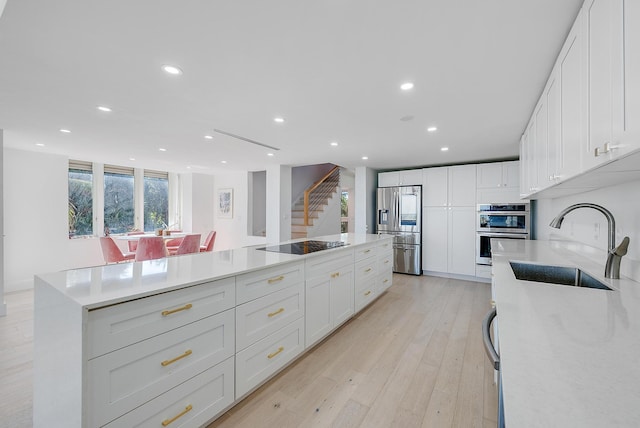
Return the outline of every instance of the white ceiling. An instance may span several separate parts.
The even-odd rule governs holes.
[[[0,128],[4,129],[4,146],[67,155],[71,158],[181,172],[213,173],[263,169],[270,164],[300,165],[321,163],[389,169],[518,157],[518,141],[582,0],[380,0],[233,0],[132,0],[8,0],[0,22]],[[218,134],[216,128],[281,149],[276,151]],[[171,76],[160,70],[163,64],[176,64],[184,70],[182,77]],[[404,93],[398,86],[405,81],[415,82],[415,89]],[[113,108],[111,114],[97,111],[98,104]],[[277,115],[287,119],[282,125],[272,121]],[[438,132],[427,133],[427,126],[437,125]],[[67,127],[71,134],[58,132]]]

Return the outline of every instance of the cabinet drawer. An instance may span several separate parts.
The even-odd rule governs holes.
[[[298,285],[290,287],[241,305],[236,308],[236,349],[241,350],[285,326],[294,320],[304,316],[304,288],[302,282]]]
[[[126,427],[153,428],[163,427],[163,423],[168,426],[203,426],[227,407],[234,402],[234,358],[232,357],[219,364],[206,370],[195,377],[181,384],[162,395],[106,425],[107,428]]]
[[[262,269],[256,272],[236,276],[237,302],[239,304],[247,302],[293,285],[304,283],[304,262],[301,261],[277,266],[266,269]]]
[[[182,327],[91,360],[87,363],[87,373],[89,413],[90,426],[100,426],[137,407],[214,365],[234,355],[234,338],[235,310],[231,309]]]
[[[378,294],[380,294],[386,290],[392,285],[392,281],[393,275],[391,271],[386,272],[380,273],[378,277],[376,282]]]
[[[384,253],[378,253],[378,261],[377,265],[378,269],[378,274],[386,271],[392,272],[393,268],[393,251],[388,251],[390,252],[385,251]]]
[[[368,244],[361,245],[355,248],[355,261],[356,263],[362,260],[376,255],[376,251],[377,243],[370,243]]]
[[[321,276],[329,276],[341,270],[345,266],[354,264],[354,252],[351,248],[346,250],[336,251],[326,255],[311,257],[306,262],[305,268],[307,279],[315,278]]]
[[[88,358],[93,358],[163,333],[228,309],[235,306],[235,282],[234,277],[222,280],[209,282],[198,285],[108,307],[90,311],[88,318]]]
[[[377,257],[371,257],[360,261],[355,264],[355,278],[356,284],[363,281],[368,281],[373,282],[378,273],[377,268]]]
[[[304,319],[300,318],[282,329],[236,354],[236,400],[241,397],[282,368],[304,350]]]
[[[360,285],[356,284],[355,299],[355,311],[358,312],[359,311],[375,299],[378,295],[376,281],[372,279],[372,281],[361,284]]]
[[[376,251],[378,255],[387,253],[392,254],[393,252],[393,240],[389,239],[387,239],[382,243],[377,245],[377,247]]]

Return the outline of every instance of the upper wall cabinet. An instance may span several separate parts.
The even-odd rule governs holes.
[[[436,207],[451,206],[475,206],[476,196],[476,164],[462,165],[447,167],[425,168],[423,171],[423,205]]]
[[[508,162],[501,162],[481,164],[477,165],[477,196],[476,203],[504,203],[515,202],[520,199],[519,194],[520,170],[519,161],[510,161]]]
[[[395,186],[418,185],[422,185],[422,169],[416,169],[412,170],[395,171],[380,173],[378,175],[378,187],[391,187]]]

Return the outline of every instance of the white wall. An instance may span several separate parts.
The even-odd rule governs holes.
[[[291,238],[291,192],[292,168],[284,165],[276,165],[267,167],[267,181],[266,192],[267,210],[266,227],[267,225],[266,240],[269,243],[278,243]]]
[[[597,211],[590,209],[577,209],[566,216],[561,229],[550,228],[549,224],[554,217],[567,206],[577,203],[588,202],[600,205],[612,212],[616,222],[616,246],[624,236],[629,236],[630,242],[628,253],[622,260],[621,267],[621,274],[640,282],[640,181],[634,181],[572,196],[553,199],[536,200],[536,238],[541,240],[560,239],[585,244],[584,254],[602,264],[606,261],[607,238],[607,222],[604,216]]]
[[[309,238],[313,237],[337,234],[341,233],[341,194],[339,188],[328,201],[319,219],[314,220],[314,224],[307,229],[307,237]]]
[[[251,235],[256,236],[266,236],[266,171],[256,171],[254,172],[249,172],[248,175],[249,182],[248,187],[250,205],[250,209],[247,213],[247,226]]]
[[[371,168],[363,167],[356,167],[355,172],[355,233],[375,233],[376,224],[375,220],[376,202],[377,176],[377,172]]]
[[[3,204],[4,199],[3,180],[4,171],[3,162],[3,150],[0,150],[0,316],[6,315],[6,305],[4,297],[4,228],[3,211],[4,213]],[[3,130],[0,128],[0,148],[3,148]],[[2,14],[2,9],[4,6],[3,0],[0,4],[0,17]]]

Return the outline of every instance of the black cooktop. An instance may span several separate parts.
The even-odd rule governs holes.
[[[287,244],[257,248],[259,250],[289,254],[302,255],[324,250],[341,247],[347,245],[344,241],[324,241],[308,240],[299,242]]]

